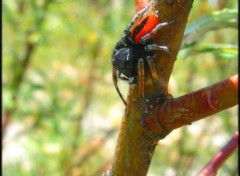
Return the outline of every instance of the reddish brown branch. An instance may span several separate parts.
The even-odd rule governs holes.
[[[238,139],[239,137],[238,132],[235,132],[231,139],[209,162],[198,174],[197,176],[211,176],[216,175],[217,170],[218,170],[228,157],[237,149],[238,145]]]
[[[223,81],[219,82],[207,87],[191,93],[185,95],[178,98],[173,98],[166,101],[161,105],[160,105],[154,109],[152,115],[145,120],[146,125],[154,132],[159,133],[163,130],[168,132],[185,125],[190,124],[193,122],[209,116],[217,113],[223,110],[234,106],[238,104],[238,75],[234,75]]]

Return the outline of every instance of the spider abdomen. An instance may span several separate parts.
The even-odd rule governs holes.
[[[130,31],[130,34],[129,34],[132,40],[137,43],[140,43],[141,38],[145,35],[152,31],[158,24],[159,23],[158,16],[156,14],[150,13],[152,14],[149,14],[145,17],[139,21],[134,25]]]

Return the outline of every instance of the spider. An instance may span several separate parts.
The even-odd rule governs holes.
[[[112,64],[113,68],[112,70],[112,74],[114,85],[120,97],[125,105],[127,104],[122,95],[118,87],[117,82],[118,79],[128,81],[129,85],[138,83],[139,87],[139,97],[142,98],[144,97],[144,70],[146,63],[150,69],[154,81],[158,86],[159,82],[159,79],[153,59],[155,57],[157,50],[162,50],[169,53],[167,46],[160,46],[154,43],[152,39],[158,30],[165,26],[170,24],[174,22],[174,19],[167,22],[159,23],[158,18],[157,11],[153,12],[148,12],[152,4],[149,4],[135,15],[132,20],[127,26],[121,39],[116,45],[113,51],[112,58]]]

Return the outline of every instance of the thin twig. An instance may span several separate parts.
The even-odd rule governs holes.
[[[199,172],[197,176],[213,176],[217,174],[217,171],[223,164],[232,153],[237,149],[238,145],[238,139],[239,137],[238,132],[235,132],[232,137],[230,141],[215,155],[203,169]]]

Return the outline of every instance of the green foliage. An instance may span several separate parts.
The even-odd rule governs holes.
[[[224,9],[220,11],[218,11],[212,12],[212,13],[208,15],[196,20],[189,25],[187,27],[184,34],[183,44],[183,48],[187,46],[184,45],[190,45],[197,42],[204,35],[212,30],[216,30],[224,28],[233,28],[237,29],[238,25],[237,18],[238,14],[237,9]]]
[[[237,29],[238,27],[238,13],[237,9],[224,9],[219,11],[215,11],[207,15],[196,20],[189,25],[187,27],[185,31],[181,49],[187,49],[183,57],[185,58],[191,55],[195,55],[197,54],[209,52],[213,54],[217,57],[225,59],[234,59],[236,58],[238,54],[238,50],[236,44],[237,43],[231,44],[226,44],[222,43],[217,44],[211,43],[213,44],[208,44],[205,46],[199,46],[199,44],[202,38],[208,33],[212,31],[217,30],[228,28],[232,28]]]
[[[115,44],[119,39],[125,27],[134,14],[134,2],[126,0],[113,1],[99,0],[64,1],[60,0],[17,0],[9,1],[5,0],[2,2],[3,8],[3,72],[2,80],[3,96],[3,116],[10,120],[5,131],[3,141],[3,176],[62,175],[101,175],[103,166],[112,159],[116,141],[116,137],[124,107],[115,90],[111,78],[111,53]],[[236,26],[237,22],[237,1],[226,1],[223,7],[219,8],[219,3],[211,4],[206,1],[196,1],[192,10],[183,47],[180,51],[173,72],[169,88],[174,97],[187,93],[221,80],[237,72],[237,34]],[[237,116],[236,107],[215,116],[176,131],[169,135],[156,152],[150,168],[151,175],[165,175],[169,172],[173,172],[179,175],[191,175],[202,168],[215,152],[219,150],[237,128]],[[232,156],[220,171],[222,175],[234,175],[237,171],[236,161],[238,157]],[[127,91],[127,85],[120,84],[122,92]]]

